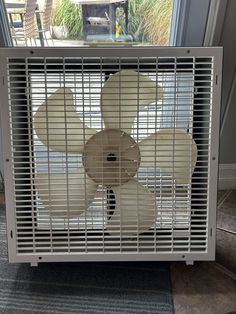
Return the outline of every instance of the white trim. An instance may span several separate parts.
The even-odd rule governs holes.
[[[225,14],[227,7],[228,1],[215,0],[211,0],[208,18],[204,41],[204,46],[208,46],[217,45],[219,44],[223,26]]]
[[[181,46],[182,44],[182,40],[184,32],[184,26],[186,18],[187,4],[186,0],[175,0],[173,4],[173,9],[171,25],[170,38],[169,45],[172,46]]]
[[[220,0],[212,0],[210,6],[210,7],[207,26],[204,41],[204,45],[207,46],[211,46],[213,42],[213,38],[215,34],[215,31],[219,13]]]
[[[9,263],[29,263],[33,266],[38,266],[39,263],[48,262],[107,262],[130,261],[183,261],[192,263],[194,261],[212,261],[215,259],[215,255],[208,252],[187,253],[165,253],[161,252],[147,253],[108,253],[72,253],[68,254],[52,253],[54,254],[46,253],[38,254],[34,256],[33,254],[17,254],[15,250],[9,257]]]
[[[5,47],[13,47],[13,44],[10,29],[7,16],[6,8],[4,2],[5,1],[0,1],[0,46]]]
[[[210,0],[174,0],[171,29],[170,36],[170,46],[202,46],[204,39],[208,17],[208,13],[210,5]]]
[[[220,135],[220,139],[222,138],[224,130],[225,124],[227,120],[229,112],[229,111],[232,107],[234,99],[234,95],[236,88],[236,65],[235,67],[233,77],[231,82],[229,91],[225,107],[224,106],[224,111],[222,110],[221,118]]]
[[[219,187],[218,185],[219,190],[232,189],[236,189],[236,163],[231,163],[233,164],[220,164],[219,167]]]
[[[223,51],[221,47],[192,47],[188,46],[184,47],[159,47],[155,46],[119,47],[113,47],[109,45],[107,46],[102,46],[90,47],[86,46],[75,48],[62,47],[52,48],[31,47],[23,48],[24,47],[16,48],[0,48],[0,59],[2,68],[1,69],[3,74],[7,75],[6,58],[22,57],[24,58],[35,57],[64,57],[66,56],[71,58],[76,57],[94,57],[98,58],[103,57],[103,58],[120,57],[168,57],[186,57],[192,56],[196,57],[199,56],[210,57],[214,56],[215,60],[215,66],[220,68],[222,58],[222,53]],[[214,71],[219,75],[218,79],[221,78],[221,72]],[[7,102],[8,104],[8,98],[6,98]],[[2,90],[6,93],[5,89]],[[217,64],[218,60],[220,64]],[[2,122],[5,122],[4,118]],[[4,140],[4,133],[3,138]]]

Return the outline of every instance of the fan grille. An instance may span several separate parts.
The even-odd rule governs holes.
[[[7,71],[9,107],[10,116],[12,181],[14,186],[14,208],[9,208],[10,216],[15,218],[14,240],[17,255],[30,259],[33,256],[62,256],[60,260],[65,260],[63,256],[99,253],[103,255],[114,253],[120,255],[138,253],[155,253],[156,259],[160,259],[159,254],[169,254],[170,259],[180,259],[187,254],[208,253],[209,219],[210,160],[211,158],[213,98],[216,87],[214,80],[215,57],[212,53],[189,53],[182,55],[180,50],[164,55],[158,55],[158,49],[154,49],[152,54],[149,49],[148,56],[133,55],[104,57],[86,56],[71,56],[64,51],[62,56],[48,56],[46,51],[35,56],[14,56],[7,58]],[[85,125],[99,132],[105,130],[100,105],[102,88],[107,79],[113,74],[124,70],[132,70],[147,76],[163,89],[163,96],[160,100],[157,94],[154,102],[147,106],[136,108],[137,114],[130,135],[137,143],[157,131],[169,129],[181,130],[192,135],[198,150],[198,156],[193,175],[189,174],[189,182],[182,184],[175,181],[172,174],[162,169],[158,163],[158,145],[149,152],[154,161],[152,168],[141,164],[134,178],[155,196],[154,223],[148,230],[137,232],[132,235],[122,235],[121,218],[116,221],[117,227],[115,233],[108,233],[107,224],[114,214],[117,204],[112,187],[99,184],[94,200],[86,211],[78,217],[55,217],[50,215],[50,211],[41,199],[35,184],[35,175],[47,173],[49,179],[55,175],[65,175],[67,179],[67,189],[62,191],[58,187],[58,194],[64,193],[61,199],[69,206],[70,200],[68,196],[74,188],[73,183],[69,185],[70,175],[83,165],[82,154],[52,151],[38,138],[34,128],[34,117],[37,110],[55,90],[68,88],[72,91],[75,109],[82,123],[78,127],[83,135]],[[140,190],[134,191],[135,201],[142,202]],[[63,100],[58,107],[58,111],[66,109]],[[87,199],[86,182],[85,178],[84,198]],[[128,106],[124,115],[130,115]],[[173,149],[165,153],[173,155]],[[137,104],[141,96],[137,93]],[[45,133],[51,133],[49,127]],[[178,146],[174,151],[178,155]],[[121,105],[120,110],[125,110]]]

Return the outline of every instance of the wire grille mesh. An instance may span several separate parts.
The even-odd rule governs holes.
[[[99,58],[89,57],[35,57],[25,58],[21,57],[8,59],[8,84],[9,106],[11,118],[11,132],[15,206],[17,254],[97,253],[116,253],[149,252],[166,253],[206,252],[207,248],[209,181],[209,156],[210,148],[212,103],[213,57],[190,57],[124,57]],[[121,167],[121,147],[127,145],[125,138],[132,139],[138,148],[140,155],[129,155],[126,171],[129,178],[124,184],[120,182],[123,175]],[[88,158],[84,152],[87,144],[93,136],[95,144]],[[36,123],[37,112],[44,106],[45,110],[40,113],[46,127]],[[93,161],[95,165],[90,173],[86,167],[88,159]],[[176,172],[185,172],[185,181],[177,180]],[[144,77],[151,81],[152,90],[146,90],[146,83],[142,81]],[[129,172],[135,162],[139,164],[136,171],[130,178]],[[186,166],[178,158],[182,153],[187,154]],[[172,134],[169,146],[164,142],[171,129]],[[98,182],[94,182],[91,172],[100,175]],[[113,184],[114,174],[112,168],[117,168],[115,174],[119,184]],[[194,162],[194,149],[196,145],[198,161]],[[96,142],[97,137],[102,131],[104,135],[100,141]],[[101,152],[102,156],[101,166],[96,164]],[[109,85],[111,78],[116,76],[118,80]],[[57,99],[52,108],[51,100],[56,95]],[[133,120],[131,126],[126,123],[130,116]],[[108,114],[112,122],[108,123],[104,116]],[[184,143],[178,140],[178,131],[181,136]],[[108,184],[104,174],[108,170]],[[105,142],[110,135],[112,143]],[[152,142],[144,141],[151,136]],[[121,135],[117,136],[115,130],[119,130]],[[158,134],[162,134],[161,140]]]

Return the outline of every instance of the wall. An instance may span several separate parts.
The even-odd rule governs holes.
[[[205,45],[223,46],[224,50],[222,89],[221,127],[220,146],[219,188],[227,191],[218,191],[217,229],[216,254],[216,261],[231,271],[236,273],[236,213],[235,209],[236,197],[236,191],[230,190],[236,187],[236,97],[236,76],[235,72],[236,66],[236,38],[235,34],[236,28],[236,21],[235,17],[236,7],[236,0],[211,0],[211,6],[205,40]]]
[[[221,118],[222,124],[221,136],[220,151],[220,163],[227,164],[236,163],[236,141],[235,137],[236,133],[236,33],[235,35],[236,27],[236,20],[235,16],[236,10],[236,0],[229,0],[226,11],[222,30],[219,42],[219,45],[224,47],[224,60],[223,73],[222,106],[222,114]]]
[[[180,17],[180,21],[177,21],[178,25],[177,33],[173,41],[180,46],[210,46],[223,46],[224,50],[223,71],[223,76],[221,116],[221,122],[219,170],[219,189],[236,189],[236,33],[236,20],[235,16],[236,10],[236,0],[211,0],[209,5],[209,0],[176,0],[176,3],[179,3]],[[213,23],[212,27],[206,28],[205,22],[209,17],[208,24]],[[218,9],[219,14],[216,13]]]
[[[236,20],[235,16],[236,8],[236,0],[223,0],[225,1],[218,0],[220,4],[218,15],[216,19],[216,24],[214,29],[208,32],[212,32],[212,42],[209,42],[214,46],[223,46],[224,50],[224,54],[222,80],[223,84],[222,89],[221,126],[220,141],[220,156],[219,179],[219,189],[236,189],[236,56]],[[211,0],[213,2],[217,2],[217,0]]]

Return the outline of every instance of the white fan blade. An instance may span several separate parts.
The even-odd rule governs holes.
[[[51,217],[57,217],[66,218],[77,217],[85,211],[89,207],[92,202],[94,198],[95,193],[97,189],[97,184],[86,175],[83,168],[79,168],[76,172],[65,174],[48,174],[40,173],[36,175],[35,180],[35,187],[38,194],[39,198],[42,202],[44,207],[48,210]]]
[[[137,235],[141,233],[149,230],[149,228],[153,226],[155,222],[156,210],[155,199],[155,195],[147,188],[141,184],[135,179],[131,179],[131,180],[124,184],[119,186],[111,187],[115,195],[115,209],[113,214],[107,222],[107,230],[110,234],[124,237],[128,236]]]
[[[192,175],[196,164],[197,158],[197,147],[195,142],[192,138],[191,134],[181,130],[177,129],[163,129],[145,138],[139,143],[139,147],[141,156],[141,162],[140,167],[158,167],[172,175],[176,180],[177,183],[184,184],[188,184],[191,180]]]
[[[87,140],[97,132],[93,129],[87,127],[79,118],[74,106],[73,94],[71,90],[67,88],[60,88],[54,93],[41,105],[39,107],[34,117],[34,125],[35,131],[40,141],[54,151],[67,153],[73,153],[77,154],[83,152],[83,148]]]
[[[147,75],[143,75],[131,70],[123,70],[112,75],[105,83],[102,89],[101,98],[101,108],[102,114],[106,128],[119,128],[129,134],[131,133],[131,128],[134,120],[141,109],[146,106],[161,99],[163,95],[163,89],[154,81],[150,79]]]

